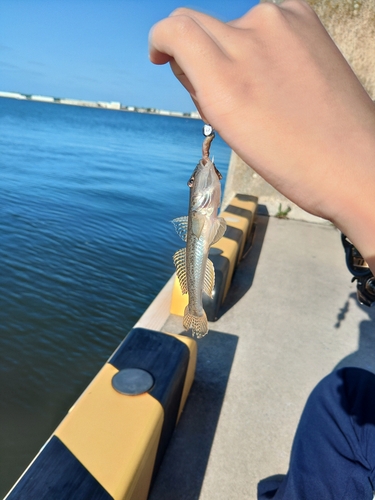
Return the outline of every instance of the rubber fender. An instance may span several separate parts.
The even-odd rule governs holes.
[[[142,328],[134,328],[128,335],[77,401],[34,460],[7,496],[6,500],[146,500],[152,481],[155,476],[184,405],[193,380],[196,362],[196,344],[193,339],[154,331]],[[124,387],[128,391],[129,374],[147,374],[151,386],[146,390],[131,379],[131,387],[145,392],[134,395],[121,393]]]

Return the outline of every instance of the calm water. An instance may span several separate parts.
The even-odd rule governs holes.
[[[186,183],[200,157],[202,138],[200,121],[4,99],[0,99],[0,452],[0,494],[2,498],[58,424],[68,409],[128,332],[173,272],[172,254],[182,245],[169,220],[187,213],[188,191]],[[225,176],[231,150],[217,136],[211,149],[218,167]]]

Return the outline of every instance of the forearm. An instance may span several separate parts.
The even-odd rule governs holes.
[[[300,0],[285,0],[281,6],[261,4],[239,19],[227,24],[191,10],[178,10],[169,18],[156,25],[151,36],[150,55],[152,61],[160,65],[169,61],[175,74],[190,93],[204,120],[213,125],[228,144],[263,177],[282,193],[307,211],[330,220],[351,239],[375,271],[375,223],[372,206],[372,194],[375,190],[375,109],[371,100],[309,6]]]

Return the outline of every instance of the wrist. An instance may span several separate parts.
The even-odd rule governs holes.
[[[344,175],[338,181],[339,188],[335,192],[335,196],[333,200],[333,215],[330,219],[352,242],[359,251],[370,267],[370,268],[375,275],[375,177],[375,132],[373,136],[366,138],[362,137],[360,144],[360,148],[351,155],[351,160],[343,170]]]

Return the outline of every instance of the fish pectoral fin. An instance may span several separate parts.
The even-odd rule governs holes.
[[[192,215],[192,233],[199,239],[203,230],[205,222],[205,217],[196,213]]]
[[[207,262],[205,271],[203,287],[203,291],[211,298],[213,297],[213,293],[215,282],[215,275],[214,266],[211,260],[207,258]]]
[[[187,283],[186,266],[186,248],[182,248],[176,252],[173,256],[173,260],[176,268],[176,272],[180,285],[183,294],[188,293]]]
[[[225,219],[221,217],[218,217],[215,221],[213,228],[213,235],[212,242],[209,244],[212,245],[218,241],[222,238],[225,232],[227,227]]]
[[[185,330],[192,329],[192,333],[198,338],[202,338],[204,336],[208,333],[208,327],[207,318],[205,312],[200,316],[193,315],[190,311],[188,304],[185,309],[183,323]]]
[[[171,221],[173,224],[178,235],[180,236],[182,240],[186,242],[187,240],[188,221],[188,217],[187,216],[183,216],[183,217],[176,218]]]

